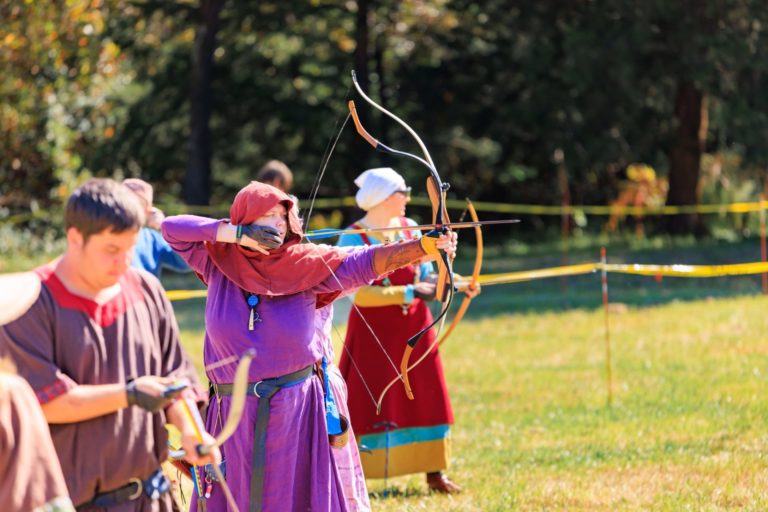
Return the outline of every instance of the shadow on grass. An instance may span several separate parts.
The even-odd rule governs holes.
[[[406,487],[404,490],[394,486],[391,486],[384,489],[368,493],[371,500],[380,500],[384,501],[390,499],[397,498],[426,497],[430,492],[411,487]]]

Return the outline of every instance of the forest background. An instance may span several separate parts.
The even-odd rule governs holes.
[[[141,177],[155,184],[159,204],[226,205],[267,159],[283,159],[296,173],[295,193],[305,201],[320,169],[326,147],[345,118],[353,68],[372,97],[408,121],[428,144],[442,177],[452,185],[450,197],[500,202],[555,205],[610,204],[628,185],[628,165],[641,162],[654,169],[654,196],[659,204],[680,205],[758,200],[766,185],[768,110],[768,65],[766,37],[768,14],[762,2],[748,0],[658,1],[601,0],[568,2],[367,0],[286,2],[75,0],[52,2],[10,1],[0,4],[0,63],[0,221],[21,219],[13,225],[34,230],[58,217],[63,199],[88,176]],[[425,171],[412,162],[389,160],[370,149],[349,126],[340,138],[319,191],[319,197],[354,194],[353,178],[368,166],[395,165],[422,194]],[[403,130],[365,106],[360,113],[372,134],[392,147],[415,151],[414,143]],[[712,219],[688,215],[651,220],[652,230],[712,236]],[[519,235],[561,229],[560,218],[533,218],[516,228]],[[753,223],[728,219],[729,237],[754,234]],[[571,228],[589,228],[587,219],[574,218]]]

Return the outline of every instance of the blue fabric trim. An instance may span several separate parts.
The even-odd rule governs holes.
[[[322,363],[325,404],[326,418],[327,427],[329,435],[338,435],[342,433],[340,418],[339,414],[329,382],[327,367],[327,361],[325,355],[322,358]]]
[[[340,247],[361,246],[365,245],[362,238],[359,234],[343,234],[340,235],[336,245]]]
[[[445,424],[435,426],[406,428],[393,430],[388,433],[388,444],[389,448],[405,445],[445,439],[449,436],[450,426]],[[387,445],[387,433],[372,434],[359,436],[359,444],[364,445],[371,449],[384,449]]]
[[[404,302],[404,304],[409,305],[413,302],[415,298],[415,295],[414,286],[409,284],[405,285]]]

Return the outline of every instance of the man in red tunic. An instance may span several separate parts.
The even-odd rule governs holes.
[[[61,257],[36,271],[42,282],[40,294],[27,313],[0,329],[0,355],[10,356],[20,373],[30,383],[46,417],[70,495],[79,510],[142,511],[172,510],[174,506],[159,465],[167,458],[168,437],[164,426],[167,421],[179,428],[189,462],[199,464],[219,459],[218,450],[204,460],[195,456],[198,442],[193,424],[183,412],[184,404],[170,393],[174,384],[191,384],[184,392],[186,398],[197,399],[203,396],[195,370],[179,343],[178,329],[173,312],[158,280],[148,273],[128,267],[144,213],[131,191],[112,180],[92,179],[75,191],[68,201],[65,212],[67,249]],[[206,433],[203,442],[213,441]]]

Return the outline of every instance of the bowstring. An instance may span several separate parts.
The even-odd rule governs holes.
[[[362,372],[359,368],[357,364],[352,357],[351,353],[340,333],[337,327],[332,320],[331,324],[334,331],[338,339],[341,343],[343,348],[349,357],[352,364],[359,376],[369,396],[374,404],[378,403],[377,402],[375,396],[372,391],[363,377]]]
[[[313,211],[314,203],[318,194],[321,182],[323,178],[332,154],[351,115],[349,111],[344,118],[340,128],[338,128],[340,123],[340,116],[336,121],[334,128],[336,135],[330,137],[326,145],[319,169],[315,176],[314,182],[310,192],[310,205],[306,219],[305,228],[307,232],[309,228],[309,221]],[[350,84],[345,95],[345,102],[350,97],[352,86]]]
[[[319,190],[321,182],[331,158],[343,131],[352,113],[348,113],[345,117],[335,136],[331,136],[317,174],[310,192],[310,204],[304,224],[308,230],[313,209]],[[395,372],[397,376],[394,381],[400,380],[405,381],[397,366],[385,348],[383,344],[368,321],[366,319],[351,297],[347,295],[346,297],[371,334]],[[361,371],[351,354],[351,353],[342,339],[342,345],[366,389],[375,407],[377,401]],[[335,272],[328,263],[323,260],[324,264],[331,274],[340,288],[343,288],[342,284]],[[333,319],[331,319],[331,324],[338,337],[341,338]],[[345,97],[349,97],[351,90],[351,85]],[[337,120],[336,127],[341,123]]]
[[[335,139],[329,141],[326,151],[327,158],[324,156],[323,162],[314,182],[310,194],[310,205],[306,219],[305,230],[308,230],[309,226],[309,221],[312,214],[315,200],[319,191],[321,181],[324,176],[330,157],[333,152],[348,121],[352,114],[347,114],[340,128],[337,132]],[[336,126],[340,123],[337,121]]]
[[[384,353],[388,361],[395,371],[398,377],[396,378],[402,381],[403,377],[395,363],[386,350],[383,344],[375,333],[372,327],[365,318],[360,310],[349,295],[343,296],[348,299],[353,308],[358,314],[381,349]],[[327,262],[323,261],[340,288],[344,288],[340,280],[337,275]],[[363,378],[361,373],[360,377]],[[332,324],[333,326],[333,319]]]

